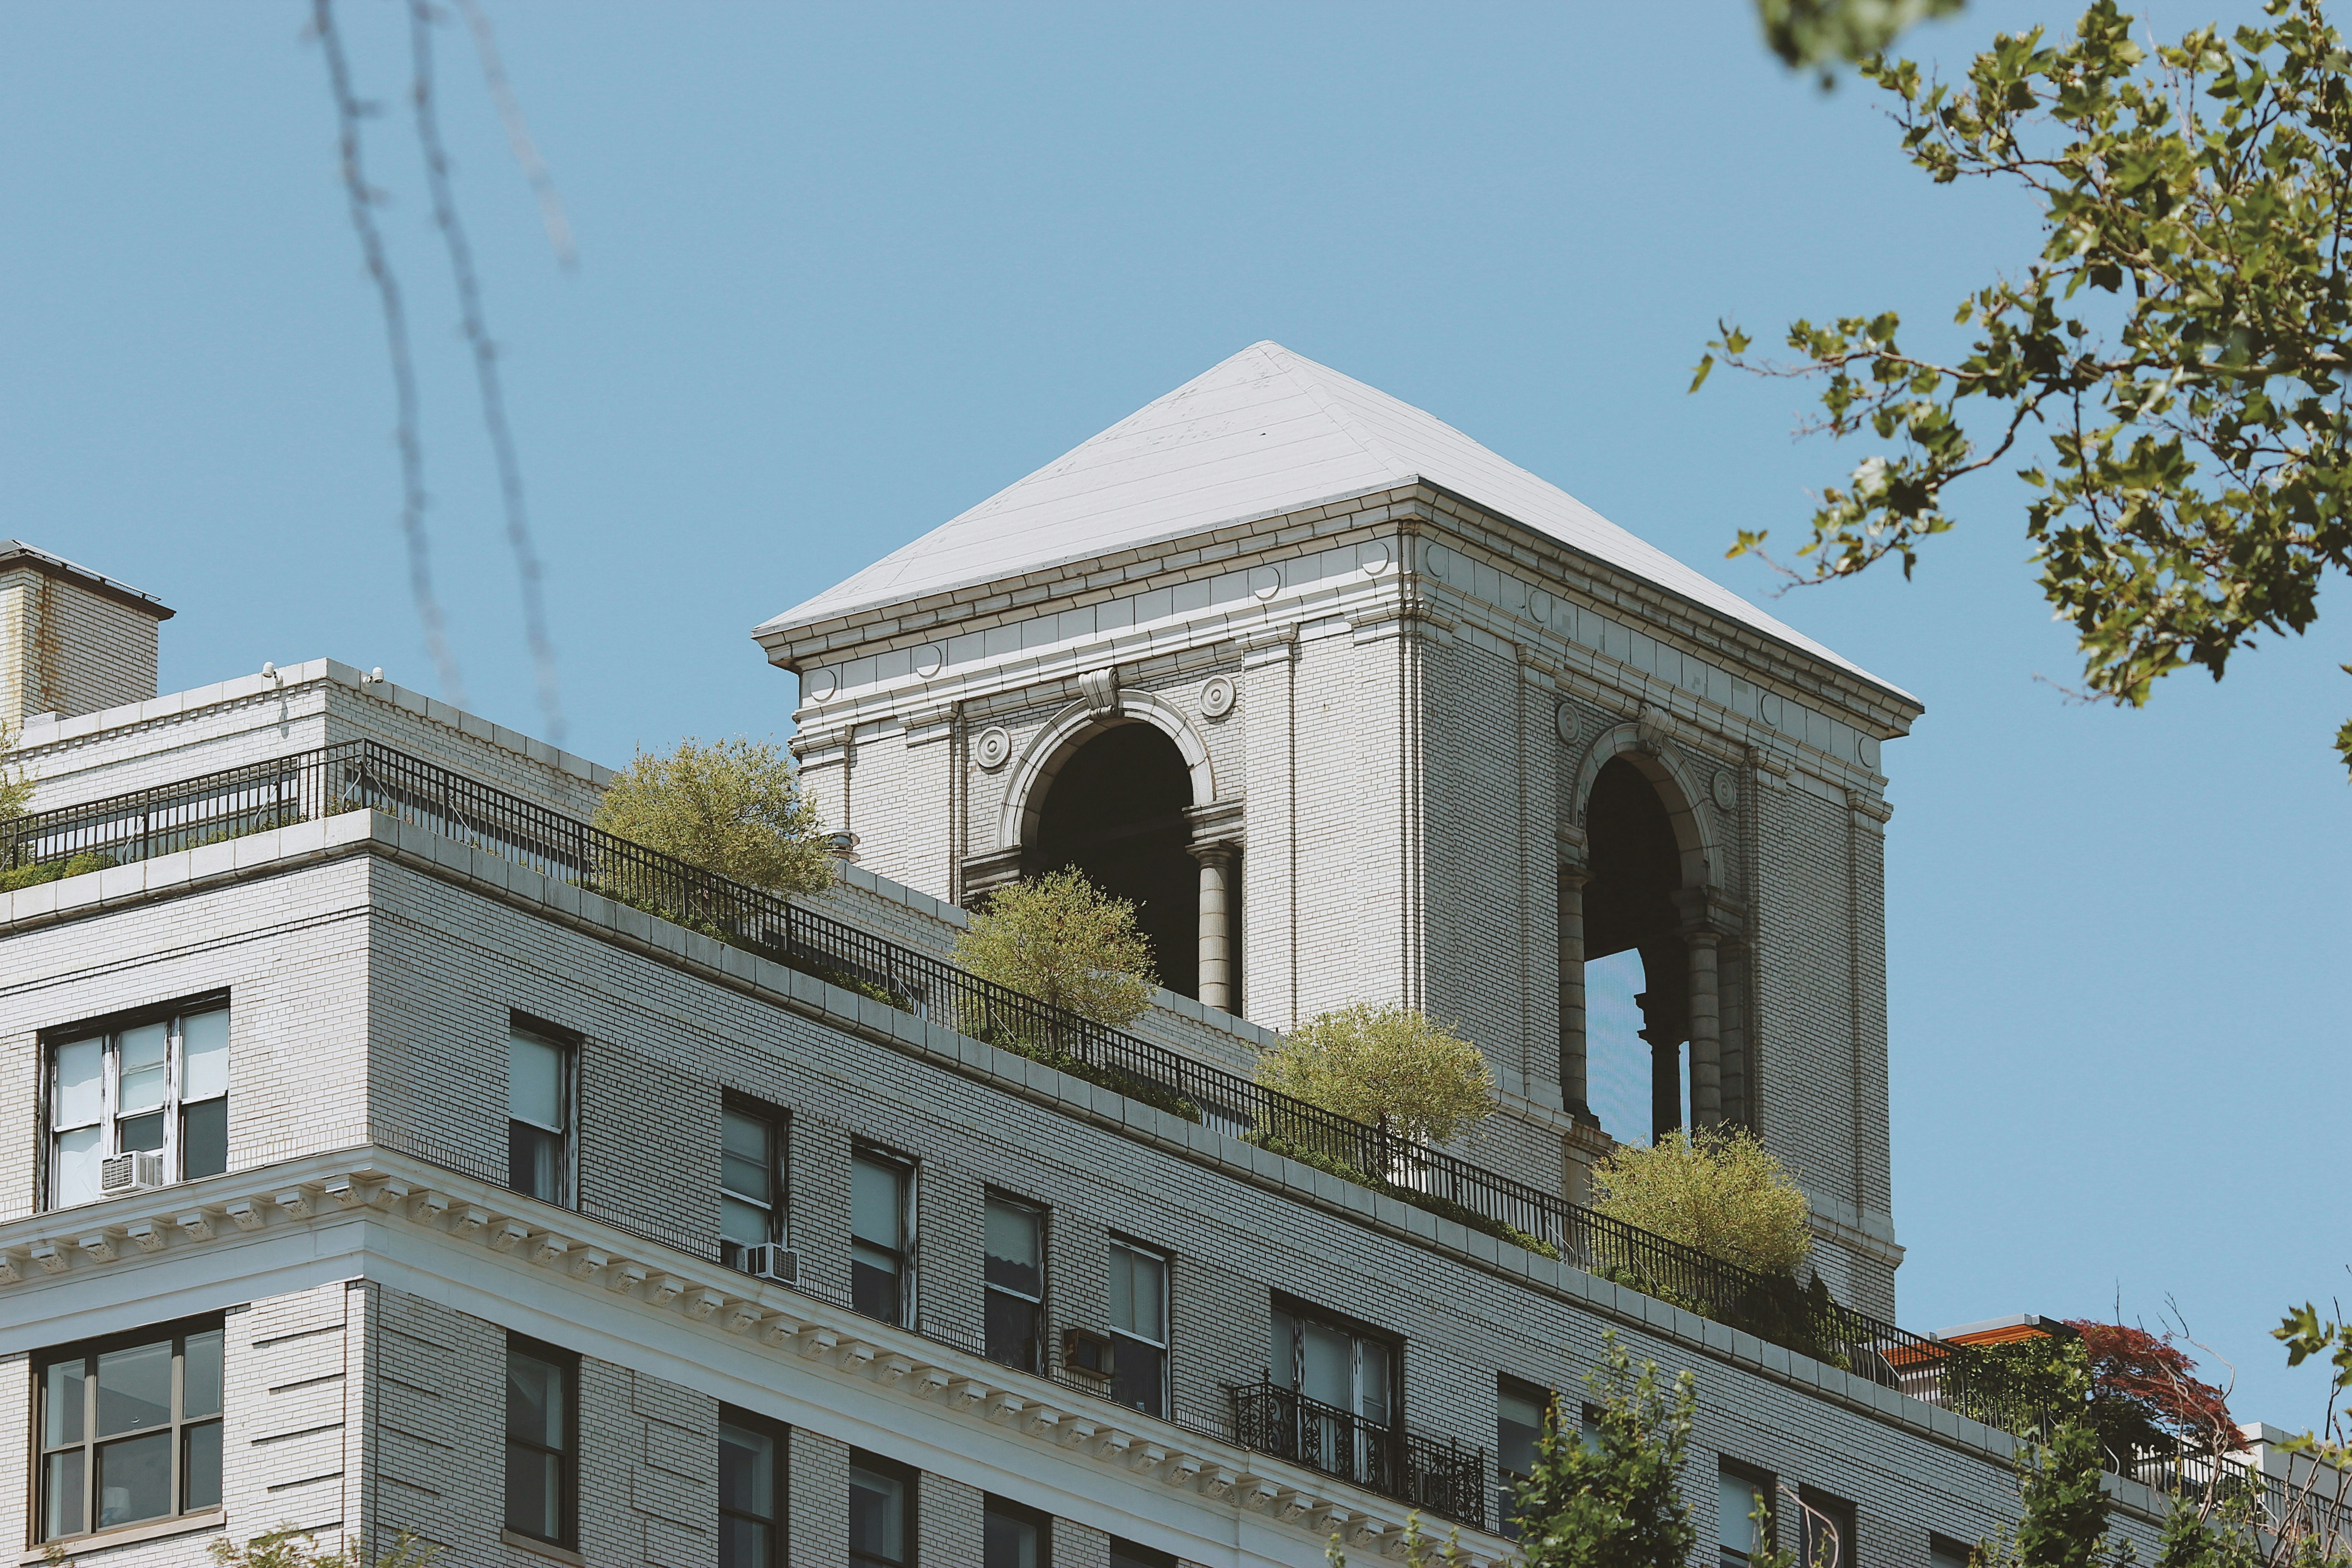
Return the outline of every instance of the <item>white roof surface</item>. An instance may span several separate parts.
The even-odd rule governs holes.
[[[1246,348],[954,519],[759,628],[762,633],[808,626],[876,607],[1335,500],[1426,480],[1622,570],[1883,686],[1881,681],[1753,606],[1728,590],[1423,411],[1266,341]]]

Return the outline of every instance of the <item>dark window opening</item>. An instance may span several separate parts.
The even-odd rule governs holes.
[[[1722,1568],[1745,1568],[1772,1542],[1771,1503],[1775,1485],[1769,1477],[1726,1460],[1719,1465],[1717,1514],[1719,1558]]]
[[[1179,1568],[1178,1559],[1174,1555],[1129,1542],[1115,1539],[1110,1542],[1109,1568]]]
[[[1035,1205],[992,1193],[985,1200],[985,1352],[991,1360],[1031,1373],[1042,1372],[1044,1266],[1044,1211]]]
[[[1684,1047],[1689,1037],[1687,952],[1675,900],[1683,881],[1680,850],[1669,815],[1652,783],[1621,757],[1600,769],[1586,809],[1591,877],[1583,890],[1587,998],[1588,1099],[1608,1131],[1623,1142],[1654,1139],[1684,1125]],[[1638,955],[1638,976],[1632,961],[1618,955]]]
[[[572,1052],[566,1045],[518,1026],[510,1028],[508,1046],[509,1127],[508,1185],[518,1193],[552,1204],[568,1203]]]
[[[916,1478],[912,1471],[874,1455],[853,1450],[849,1469],[849,1542],[852,1568],[908,1568],[914,1562]]]
[[[718,1568],[778,1568],[782,1530],[782,1465],[784,1444],[782,1431],[762,1419],[722,1407],[718,1429],[719,1526]]]
[[[1192,833],[1184,814],[1193,802],[1190,773],[1173,740],[1153,725],[1129,721],[1104,730],[1079,744],[1060,764],[1039,808],[1035,843],[1024,858],[1024,870],[1039,873],[1075,866],[1102,892],[1135,903],[1139,926],[1150,942],[1160,984],[1187,996],[1198,996],[1200,868],[1186,848]]]
[[[729,1103],[722,1108],[720,1164],[720,1241],[722,1264],[732,1268],[751,1269],[754,1248],[782,1242],[782,1130],[779,1119],[749,1107]]]
[[[1855,1560],[1854,1510],[1852,1503],[1804,1487],[1799,1492],[1801,1521],[1801,1568],[1851,1568]]]
[[[1496,1448],[1496,1466],[1501,1483],[1497,1511],[1499,1531],[1507,1540],[1519,1538],[1518,1493],[1534,1473],[1548,1412],[1554,1399],[1551,1392],[1508,1377],[1499,1379]]]
[[[875,1151],[860,1149],[854,1153],[851,1198],[852,1308],[861,1314],[893,1324],[904,1325],[910,1294],[911,1169],[904,1163]]]
[[[984,1501],[982,1568],[1050,1568],[1050,1524],[1045,1515],[991,1495]]]
[[[509,1336],[507,1352],[506,1527],[519,1533],[565,1547],[573,1545],[577,1496],[576,1412],[578,1363],[575,1356]]]

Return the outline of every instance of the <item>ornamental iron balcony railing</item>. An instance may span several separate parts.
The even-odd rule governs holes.
[[[1475,1530],[1486,1529],[1486,1450],[1426,1437],[1398,1424],[1381,1424],[1265,1381],[1230,1388],[1235,1439],[1245,1447],[1292,1461],[1338,1479],[1373,1490]]]
[[[373,810],[679,924],[1324,1171],[1339,1178],[1555,1258],[1980,1421],[2025,1433],[2042,1420],[1945,1342],[1906,1331],[1833,1301],[1821,1286],[1759,1274],[1463,1160],[1272,1090],[1247,1079],[969,974],[947,962],[609,834],[556,810],[372,741],[352,741],[0,823],[0,891],[359,809]],[[1475,1489],[1457,1507],[1484,1512]]]

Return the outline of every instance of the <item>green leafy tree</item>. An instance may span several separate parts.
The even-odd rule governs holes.
[[[954,961],[968,973],[1105,1025],[1121,1026],[1146,1011],[1156,982],[1149,941],[1137,926],[1134,904],[1101,893],[1073,867],[1000,889],[971,919],[954,948]]]
[[[1606,1215],[1696,1247],[1708,1255],[1768,1275],[1792,1276],[1811,1253],[1810,1208],[1804,1194],[1777,1158],[1743,1128],[1728,1128],[1691,1135],[1678,1129],[1650,1145],[1620,1145],[1591,1168],[1592,1208]]]
[[[2032,32],[1999,36],[1959,84],[1933,83],[1910,61],[1866,60],[1860,74],[1885,92],[1908,156],[1934,182],[1988,181],[2018,190],[2041,210],[2040,253],[1959,302],[1956,320],[1973,339],[1966,353],[1915,352],[1891,310],[1790,325],[1791,363],[1752,359],[1749,337],[1727,322],[1698,367],[1694,391],[1718,356],[1742,369],[1820,382],[1820,431],[1879,446],[1822,497],[1789,575],[1805,583],[1849,576],[1892,557],[1909,574],[1926,540],[1954,526],[1947,491],[1972,473],[2012,461],[2036,492],[2023,518],[2045,595],[2076,631],[2090,693],[2123,705],[2143,704],[2161,677],[2192,664],[2220,679],[2231,656],[2265,634],[2301,633],[2315,621],[2322,576],[2352,565],[2352,62],[2317,0],[2267,0],[2269,25],[2222,37],[2210,26],[2149,55],[2112,0],[2096,0],[2063,46]],[[1763,551],[1768,531],[1741,531],[1731,554]],[[2352,722],[2336,740],[2352,767]]]
[[[829,888],[833,873],[829,849],[813,805],[803,796],[788,753],[775,742],[738,739],[705,743],[689,737],[666,756],[639,752],[609,788],[597,809],[594,825],[618,837],[738,881],[786,893],[814,893]]]
[[[17,742],[18,731],[0,725],[0,850],[5,847],[8,824],[23,815],[30,801],[34,786],[19,766],[9,763]]]
[[[1896,36],[1917,22],[1959,12],[1965,0],[1757,0],[1759,15],[1769,45],[1789,67],[1821,68],[1827,83],[1831,63],[1839,60],[1858,63],[1870,59],[1892,43]]]
[[[1478,1047],[1415,1010],[1387,1005],[1358,1004],[1318,1016],[1289,1033],[1280,1045],[1261,1054],[1255,1068],[1256,1082],[1273,1089],[1415,1142],[1443,1143],[1496,1110],[1493,1073]]]
[[[439,1555],[440,1548],[424,1545],[413,1532],[402,1531],[391,1551],[371,1556],[362,1540],[349,1537],[341,1548],[331,1552],[319,1551],[313,1535],[289,1526],[238,1545],[225,1537],[214,1541],[208,1550],[213,1561],[226,1568],[425,1568]]]
[[[1603,1355],[1586,1381],[1598,1414],[1590,1438],[1557,1397],[1548,1411],[1533,1472],[1516,1493],[1524,1568],[1682,1568],[1691,1561],[1699,1531],[1678,1490],[1679,1474],[1688,1447],[1695,1409],[1695,1379],[1687,1370],[1664,1384],[1654,1362],[1635,1366],[1612,1331],[1605,1334]]]

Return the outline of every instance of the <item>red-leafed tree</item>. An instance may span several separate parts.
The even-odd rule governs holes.
[[[2079,1331],[2089,1363],[2092,1423],[2105,1446],[2118,1452],[2179,1442],[2197,1451],[2232,1450],[2243,1445],[2221,1390],[2196,1377],[2194,1361],[2173,1342],[2173,1335],[2156,1335],[2137,1327],[2070,1320],[2069,1326]]]

